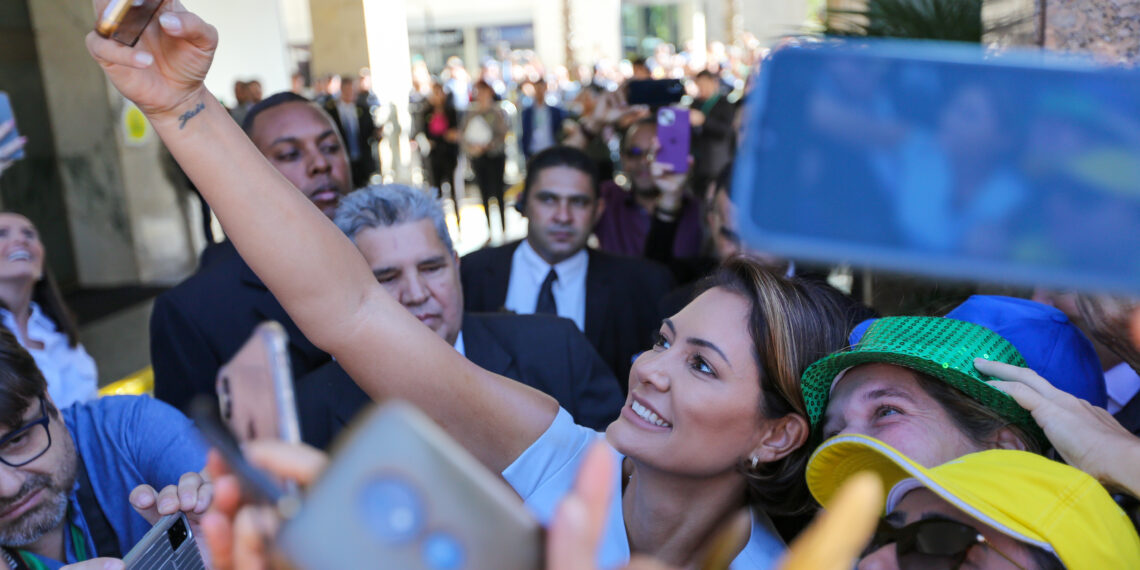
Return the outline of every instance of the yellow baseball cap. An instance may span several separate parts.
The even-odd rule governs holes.
[[[1140,568],[1140,538],[1125,513],[1094,478],[1075,468],[1028,452],[1009,450],[991,450],[970,454],[932,468],[924,468],[887,444],[864,435],[845,435],[829,439],[811,457],[807,470],[807,482],[812,495],[826,508],[843,482],[858,472],[871,471],[879,475],[887,497],[886,512],[892,511],[906,493],[918,487],[924,487],[976,520],[1016,540],[1039,547],[1055,554],[1067,568]]]

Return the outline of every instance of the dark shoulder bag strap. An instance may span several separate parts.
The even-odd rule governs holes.
[[[82,457],[77,456],[79,485],[77,497],[83,515],[95,545],[95,551],[93,557],[102,557],[121,558],[122,556],[117,535],[106,517],[95,496],[93,487],[89,477]]]

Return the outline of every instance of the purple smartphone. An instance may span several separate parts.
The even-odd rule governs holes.
[[[687,173],[690,150],[691,129],[690,124],[690,110],[672,107],[663,107],[657,111],[657,123],[658,127],[657,136],[660,147],[656,155],[656,162],[671,164],[675,173]]]

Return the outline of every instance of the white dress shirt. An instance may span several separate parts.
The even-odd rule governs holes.
[[[97,394],[97,371],[95,363],[80,343],[73,348],[69,346],[67,335],[58,328],[55,322],[45,315],[34,301],[31,305],[32,314],[28,322],[28,339],[20,337],[14,316],[10,311],[0,308],[3,325],[13,332],[22,346],[31,354],[47,382],[48,392],[57,409],[62,409],[74,404],[95,398]],[[28,348],[29,339],[41,342],[44,349]]]
[[[455,342],[454,347],[462,356],[466,357],[465,351],[465,347],[463,339],[462,331],[459,331]]]
[[[1104,373],[1108,398],[1107,409],[1110,413],[1115,414],[1135,397],[1140,390],[1140,376],[1126,363],[1121,363]]]
[[[555,144],[553,133],[555,128],[550,124],[553,119],[553,114],[549,106],[536,104],[532,108],[532,131],[529,152],[535,154]]]
[[[552,267],[537,254],[525,239],[513,253],[511,271],[505,304],[505,308],[519,314],[534,314],[542,284]],[[580,330],[584,330],[586,299],[586,277],[588,266],[588,252],[584,249],[569,258],[553,266],[558,276],[552,287],[553,293],[557,307],[558,316],[572,320]]]

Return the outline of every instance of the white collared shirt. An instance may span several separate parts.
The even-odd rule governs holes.
[[[1115,414],[1140,393],[1140,376],[1126,363],[1121,363],[1107,371],[1104,374],[1108,398],[1107,409],[1111,414]]]
[[[540,289],[552,266],[545,262],[533,249],[525,239],[515,251],[513,255],[505,308],[519,314],[534,314]],[[586,299],[586,277],[588,266],[588,252],[584,249],[569,258],[553,266],[559,278],[553,284],[552,290],[557,308],[558,316],[572,320],[580,330],[584,330]]]
[[[80,344],[73,348],[68,345],[67,335],[58,328],[55,322],[45,315],[35,302],[30,304],[32,313],[28,323],[28,338],[42,343],[43,349],[27,347],[28,339],[20,337],[14,315],[6,309],[0,309],[3,325],[13,332],[22,346],[31,354],[47,382],[48,392],[57,409],[63,409],[75,403],[87,401],[96,397],[98,384],[96,364]]]
[[[462,331],[459,331],[455,342],[454,347],[462,356],[466,357],[465,351],[465,347],[463,339]]]

